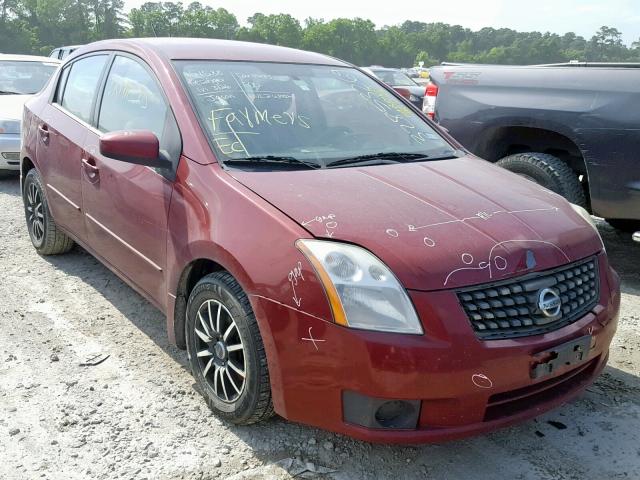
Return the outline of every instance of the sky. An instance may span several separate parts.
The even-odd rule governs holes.
[[[630,44],[640,38],[640,0],[445,0],[406,0],[398,2],[383,0],[257,0],[199,0],[203,4],[216,8],[222,7],[235,14],[241,24],[246,24],[246,18],[257,12],[266,13],[288,13],[300,20],[310,17],[328,20],[339,17],[353,18],[358,17],[370,19],[379,27],[401,23],[406,20],[455,24],[475,30],[485,27],[506,27],[521,31],[548,31],[561,34],[572,31],[589,39],[603,25],[616,28],[622,32],[624,43]],[[126,10],[139,6],[147,0],[125,0]],[[192,0],[175,0],[188,4]]]

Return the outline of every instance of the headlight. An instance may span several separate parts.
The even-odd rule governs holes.
[[[371,253],[361,247],[329,241],[300,239],[295,243],[313,265],[326,291],[336,323],[353,328],[399,333],[422,334],[423,330],[414,308],[406,292],[390,269]]]
[[[578,205],[571,203],[573,210],[577,213],[586,221],[597,231],[597,229],[596,225],[588,211],[582,207]]]
[[[592,217],[587,210],[580,206],[575,204],[571,203],[573,210],[581,216],[594,230],[597,234],[602,244],[603,250],[606,250],[604,243],[595,223]]]
[[[20,120],[4,118],[0,117],[0,134],[20,134]]]

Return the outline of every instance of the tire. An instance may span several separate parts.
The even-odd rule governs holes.
[[[609,224],[616,229],[620,230],[627,233],[635,233],[636,231],[640,231],[640,220],[622,219],[605,219]]]
[[[235,279],[227,272],[215,272],[202,278],[193,289],[188,300],[185,327],[187,351],[193,375],[210,409],[219,416],[235,424],[246,425],[264,421],[274,414],[266,354],[256,319],[246,295]]]
[[[497,165],[522,176],[562,196],[570,202],[583,207],[587,209],[587,203],[585,193],[576,173],[562,160],[552,155],[541,153],[520,153],[505,157],[498,161]]]
[[[37,252],[42,255],[56,255],[66,253],[72,249],[74,245],[74,241],[63,232],[57,226],[50,212],[42,183],[39,175],[35,169],[31,169],[27,174],[24,181],[23,192],[23,202],[28,230],[31,241]]]

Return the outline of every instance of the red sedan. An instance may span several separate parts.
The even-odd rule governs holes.
[[[593,381],[605,365],[619,310],[619,283],[588,213],[552,192],[473,156],[389,87],[351,65],[319,54],[259,44],[175,38],[103,41],[79,48],[54,76],[47,87],[25,105],[21,159],[22,187],[29,236],[40,255],[63,254],[79,243],[166,314],[169,339],[188,352],[193,373],[208,404],[218,415],[240,425],[258,422],[274,414],[374,442],[436,441],[482,432],[535,416],[573,397]]]

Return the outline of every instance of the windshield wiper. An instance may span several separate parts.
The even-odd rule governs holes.
[[[381,152],[373,154],[363,155],[342,159],[330,162],[325,166],[329,168],[337,166],[347,166],[370,162],[373,160],[390,161],[398,163],[414,162],[424,160],[441,160],[455,158],[465,155],[456,149],[449,154],[433,157],[429,155],[421,153],[405,152]]]
[[[431,158],[428,155],[420,153],[385,152],[381,152],[373,154],[363,155],[336,160],[328,163],[326,167],[343,166],[367,162],[373,160],[389,160],[397,162],[408,161],[412,161]]]
[[[23,94],[21,92],[11,91],[0,90],[0,95],[19,95]]]
[[[255,156],[223,160],[224,164],[228,165],[241,164],[278,164],[301,165],[311,169],[323,168],[319,164],[306,161],[289,156],[283,156],[267,155],[265,156]]]

